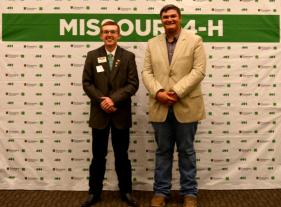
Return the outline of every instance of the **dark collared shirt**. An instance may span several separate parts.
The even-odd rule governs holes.
[[[168,38],[166,36],[166,40],[168,53],[169,64],[171,64],[172,59],[176,45],[177,41],[179,37],[180,33],[178,33],[174,38],[172,42],[168,42]]]

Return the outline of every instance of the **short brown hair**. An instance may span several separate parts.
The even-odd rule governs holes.
[[[100,35],[102,32],[102,28],[105,26],[109,25],[113,25],[117,26],[117,27],[118,34],[120,34],[120,27],[116,22],[112,21],[107,21],[101,25]]]
[[[163,13],[168,11],[169,10],[176,10],[179,16],[180,17],[181,17],[181,13],[180,9],[176,6],[172,4],[167,4],[169,5],[165,5],[160,11],[160,16],[161,18]]]

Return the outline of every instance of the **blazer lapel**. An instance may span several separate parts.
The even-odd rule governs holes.
[[[122,54],[122,52],[119,46],[117,46],[115,54],[113,63],[111,73],[110,71],[111,80],[115,80],[114,79],[118,73],[121,60]]]
[[[166,38],[165,34],[162,34],[161,38],[160,39],[160,45],[159,43],[160,50],[159,48],[160,53],[162,56],[164,61],[165,61],[164,65],[169,66],[168,52],[167,47]]]
[[[104,70],[104,74],[107,75],[108,75],[110,71],[109,70],[109,66],[107,56],[106,50],[105,50],[104,46],[100,48],[99,53],[98,59],[100,57],[104,57],[106,58],[106,62],[102,62],[101,64]]]
[[[185,44],[186,38],[186,36],[184,34],[183,27],[177,42],[176,45],[174,53],[172,59],[170,67],[171,69],[175,63],[178,56],[184,53],[183,52],[182,50],[184,49],[186,42]]]

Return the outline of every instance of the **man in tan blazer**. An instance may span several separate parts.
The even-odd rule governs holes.
[[[161,9],[160,14],[161,20],[166,32],[149,40],[147,46],[142,74],[143,82],[149,93],[149,118],[155,131],[155,139],[157,144],[156,155],[154,191],[154,196],[151,201],[151,207],[164,207],[170,194],[171,187],[172,169],[174,147],[176,144],[178,153],[180,177],[180,193],[184,199],[183,207],[197,207],[197,201],[196,162],[195,152],[193,143],[197,128],[198,121],[205,118],[205,112],[203,98],[200,83],[205,78],[206,58],[201,37],[197,36],[192,32],[181,28],[181,16],[180,9],[174,5],[166,5]]]
[[[131,194],[132,190],[132,184],[131,163],[128,157],[129,137],[129,129],[132,125],[131,102],[131,98],[136,92],[139,86],[138,74],[134,54],[118,46],[117,43],[120,38],[120,28],[115,22],[109,21],[104,23],[101,27],[100,37],[103,41],[104,45],[94,50],[88,52],[84,67],[82,80],[83,88],[85,92],[91,100],[91,107],[89,124],[92,129],[92,148],[93,158],[90,166],[89,189],[89,196],[81,207],[89,207],[100,201],[106,165],[106,160],[109,134],[111,131],[111,137],[113,149],[115,157],[115,165],[121,197],[130,206],[136,206],[137,204]]]

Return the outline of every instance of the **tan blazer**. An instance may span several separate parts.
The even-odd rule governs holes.
[[[178,121],[182,123],[187,123],[197,121],[205,118],[205,112],[204,103],[202,95],[200,83],[205,76],[206,62],[206,58],[202,40],[199,36],[194,34],[193,32],[182,29],[176,45],[172,60],[170,66],[169,64],[165,34],[162,34],[153,38],[148,41],[144,62],[144,66],[142,72],[142,76],[143,82],[150,94],[149,99],[149,120],[153,122],[164,122],[166,119],[168,111],[168,106],[162,104],[155,99],[157,93],[160,89],[171,90],[177,93],[180,99],[173,107],[174,113]]]

